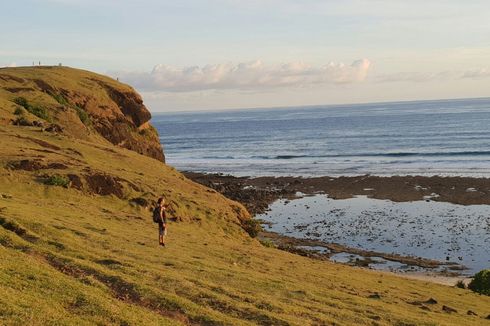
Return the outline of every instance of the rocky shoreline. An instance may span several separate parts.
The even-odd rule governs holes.
[[[424,200],[446,202],[463,205],[490,204],[490,179],[485,178],[404,176],[382,177],[368,175],[351,177],[318,177],[312,178],[290,177],[237,177],[228,175],[185,172],[186,176],[194,181],[209,187],[221,193],[227,197],[240,202],[255,216],[267,211],[270,204],[279,199],[292,199],[307,195],[319,194],[323,193],[334,199],[345,199],[360,195],[378,199],[387,199],[397,202],[404,202]],[[438,275],[446,277],[458,277],[464,266],[452,263],[395,254],[389,254],[354,248],[335,243],[326,243],[318,240],[293,238],[275,233],[262,231],[259,235],[260,240],[284,250],[322,260],[329,260],[332,255],[339,253],[349,253],[363,258],[354,260],[349,264],[367,268],[374,257],[432,271],[439,270]],[[323,250],[311,250],[307,248],[320,248]]]
[[[295,198],[297,193],[308,195],[323,193],[334,199],[342,199],[351,198],[357,195],[364,195],[370,198],[381,199],[386,199],[396,202],[403,202],[423,200],[439,201],[463,205],[490,205],[490,179],[484,178],[427,176],[399,176],[383,177],[370,175],[346,177],[314,177],[310,178],[296,177],[240,177],[218,174],[207,174],[191,172],[183,172],[186,177],[198,183],[202,184],[219,192],[229,198],[240,202],[245,205],[251,214],[255,215],[265,212],[270,204],[278,199],[285,198]]]

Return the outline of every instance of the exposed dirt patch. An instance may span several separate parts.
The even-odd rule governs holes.
[[[140,206],[147,209],[148,208],[154,205],[154,203],[149,200],[142,197],[136,197],[138,198],[134,198],[130,199],[130,203]]]
[[[46,148],[53,150],[61,150],[61,148],[48,142],[38,139],[30,137],[26,137],[20,136],[17,135],[16,137],[18,138],[27,140]]]
[[[95,173],[97,174],[84,175],[84,178],[90,191],[93,193],[105,196],[106,195],[114,195],[119,198],[123,198],[124,193],[123,192],[123,187],[120,182],[122,179],[106,174],[100,173]]]
[[[77,150],[76,150],[72,148],[68,148],[67,151],[68,152],[75,154],[81,157],[83,157],[83,154]]]
[[[83,189],[83,185],[81,177],[77,175],[73,174],[68,174],[67,176],[70,181],[70,186],[78,190],[82,190]]]
[[[44,81],[39,79],[34,79],[33,81],[40,90],[49,94],[55,94],[56,92],[55,88],[54,88],[50,85]]]
[[[63,163],[55,162],[46,163],[41,160],[35,159],[36,160],[32,160],[24,159],[26,160],[15,161],[9,162],[8,166],[12,169],[16,170],[35,171],[45,169],[66,169],[69,167]]]
[[[26,80],[22,78],[14,76],[4,74],[0,74],[0,79],[7,82],[10,81],[14,81],[18,83],[22,83],[22,84],[26,82]]]
[[[3,88],[7,91],[13,93],[23,92],[27,92],[36,91],[32,88],[28,87],[11,87],[9,88]]]
[[[99,259],[101,260],[96,260],[95,262],[102,265],[117,265],[121,266],[124,265],[120,262],[116,260],[112,259]]]
[[[23,228],[13,221],[8,220],[4,217],[0,217],[0,226],[7,230],[12,232],[27,241],[33,243],[37,242],[39,239],[38,237],[31,234],[25,229]]]

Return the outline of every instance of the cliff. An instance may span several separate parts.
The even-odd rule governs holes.
[[[82,70],[65,67],[42,66],[38,67],[0,68],[0,118],[4,124],[16,124],[42,126],[49,130],[68,135],[81,139],[94,140],[97,136],[101,136],[106,140],[113,144],[162,161],[165,160],[157,131],[148,123],[152,116],[143,103],[141,96],[131,87],[105,76]]]

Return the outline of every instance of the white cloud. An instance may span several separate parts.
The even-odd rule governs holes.
[[[316,67],[300,62],[295,62],[277,65],[267,65],[258,60],[236,64],[228,63],[212,65],[177,68],[160,64],[154,67],[150,73],[125,72],[112,72],[111,74],[141,90],[150,91],[183,92],[217,89],[232,89],[255,90],[268,88],[289,87],[299,87],[320,84],[338,84],[360,82],[366,79],[371,63],[368,59],[354,61],[351,65],[331,63]]]
[[[15,62],[12,62],[8,64],[0,64],[0,68],[12,67],[16,67],[17,66]]]
[[[386,74],[379,75],[374,78],[375,81],[380,82],[418,82],[441,81],[453,80],[468,79],[482,79],[490,77],[490,69],[484,68],[478,68],[480,69],[460,70],[452,70],[436,72],[402,72]]]
[[[490,77],[490,69],[484,68],[480,68],[482,69],[477,69],[465,71],[461,76],[461,78],[466,79],[466,78],[475,79],[487,78]]]

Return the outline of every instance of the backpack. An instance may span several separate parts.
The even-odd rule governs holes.
[[[158,223],[162,222],[161,221],[160,210],[160,206],[158,206],[154,208],[153,213],[153,222]]]

